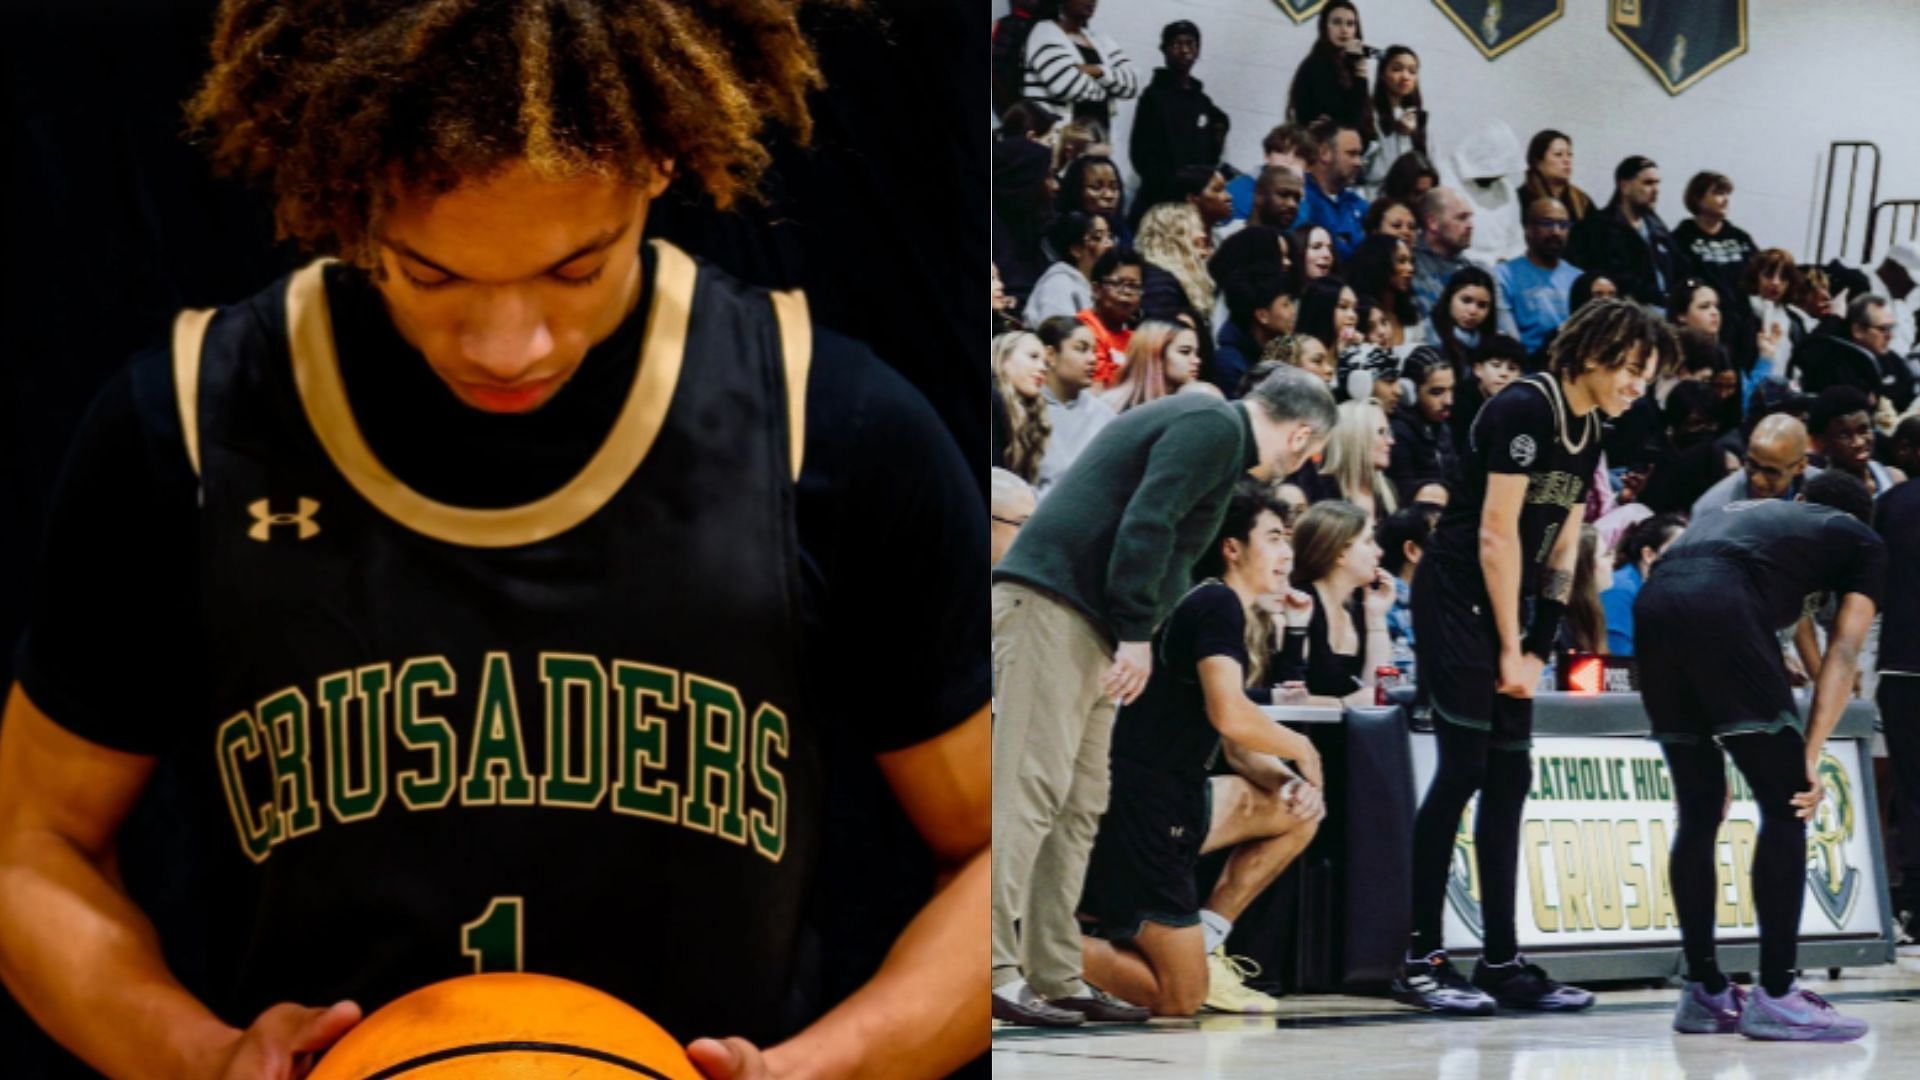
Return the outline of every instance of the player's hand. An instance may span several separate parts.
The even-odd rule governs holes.
[[[1819,760],[1817,754],[1806,757],[1806,772],[1809,785],[1808,789],[1795,794],[1790,800],[1795,809],[1796,816],[1803,820],[1811,818],[1824,798],[1824,785],[1819,776]]]
[[[1497,692],[1502,695],[1528,700],[1533,697],[1545,664],[1544,660],[1529,653],[1516,652],[1502,651],[1499,662],[1499,681]]]
[[[1318,821],[1325,817],[1326,809],[1322,789],[1302,779],[1290,780],[1283,788],[1281,794],[1292,815],[1304,821]]]
[[[1397,596],[1393,577],[1383,569],[1376,569],[1374,579],[1366,586],[1363,601],[1364,612],[1370,622],[1384,620],[1394,605]]]
[[[1151,673],[1152,655],[1150,642],[1123,642],[1118,646],[1113,663],[1101,677],[1100,686],[1103,693],[1117,704],[1126,706],[1136,700],[1144,689]]]
[[[286,1002],[268,1008],[215,1059],[216,1063],[210,1075],[221,1080],[298,1080],[310,1072],[315,1058],[362,1019],[360,1006],[348,1000],[329,1007],[310,1007]]]
[[[696,1040],[687,1047],[689,1057],[709,1080],[771,1080],[773,1073],[760,1049],[745,1039],[736,1036],[723,1039],[704,1038]]]
[[[1307,592],[1297,589],[1289,589],[1279,596],[1280,611],[1288,627],[1304,627],[1309,625],[1314,609],[1314,599]]]
[[[1293,762],[1296,772],[1310,784],[1317,788],[1324,788],[1320,756],[1317,750],[1306,736],[1280,725],[1280,730],[1288,740],[1287,752],[1279,756]]]

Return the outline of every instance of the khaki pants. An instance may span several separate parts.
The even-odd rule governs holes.
[[[1111,664],[1111,648],[1081,613],[1043,593],[1005,581],[992,586],[994,712],[993,751],[992,965],[996,988],[1023,974],[1036,992],[1048,999],[1082,994],[1080,933],[1075,915],[1100,817],[1106,808],[1109,788],[1109,746],[1116,708],[1099,689],[1099,678]]]

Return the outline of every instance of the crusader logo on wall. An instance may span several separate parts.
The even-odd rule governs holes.
[[[1329,0],[1274,0],[1275,4],[1297,24],[1316,16]]]
[[[1609,30],[1646,65],[1669,94],[1677,95],[1748,50],[1748,35],[1745,0],[1610,0]]]
[[[1560,17],[1564,10],[1564,0],[1435,0],[1435,4],[1474,44],[1487,59],[1494,59],[1520,43]]]

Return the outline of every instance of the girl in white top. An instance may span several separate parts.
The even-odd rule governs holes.
[[[1414,50],[1401,44],[1387,48],[1382,59],[1372,98],[1378,137],[1367,149],[1368,158],[1361,186],[1362,193],[1370,200],[1376,198],[1390,168],[1404,153],[1413,152],[1428,156],[1428,115],[1423,105],[1419,80],[1420,61]]]

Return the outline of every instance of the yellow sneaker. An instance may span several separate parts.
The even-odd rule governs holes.
[[[1216,1012],[1249,1015],[1271,1015],[1281,1012],[1281,1002],[1272,996],[1248,987],[1244,980],[1260,976],[1262,969],[1253,961],[1245,957],[1228,956],[1220,945],[1208,956],[1209,989],[1204,1008]]]

